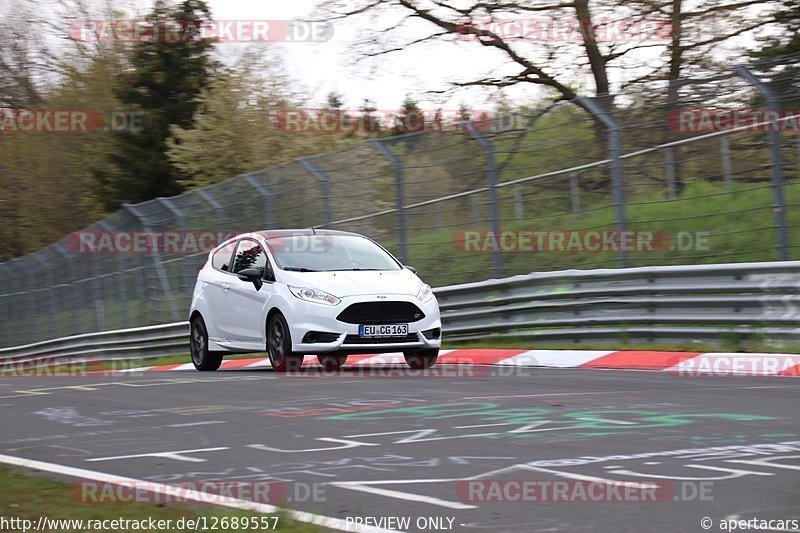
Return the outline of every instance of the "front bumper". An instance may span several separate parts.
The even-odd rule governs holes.
[[[355,303],[377,301],[377,296],[364,296],[344,297],[337,306],[328,306],[295,299],[290,306],[287,318],[292,340],[292,351],[307,354],[320,354],[333,352],[358,353],[380,353],[422,349],[435,349],[441,347],[441,323],[438,305],[435,297],[422,304],[415,296],[405,295],[389,295],[389,299],[394,302],[410,302],[419,307],[425,315],[422,319],[411,322],[402,322],[408,324],[408,338],[359,339],[359,324],[353,324],[340,321],[336,318],[344,309]],[[338,336],[334,342],[302,342],[308,332],[336,333]],[[438,338],[430,338],[422,333],[439,329]]]

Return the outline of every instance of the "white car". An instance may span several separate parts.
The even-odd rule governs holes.
[[[359,234],[331,230],[306,229],[251,232],[236,236],[213,249],[198,275],[190,310],[190,342],[192,361],[197,370],[218,370],[225,354],[267,352],[273,369],[278,372],[299,368],[305,354],[314,354],[325,369],[337,369],[344,364],[349,354],[403,352],[408,365],[415,369],[428,368],[435,364],[441,344],[441,324],[438,303],[430,287],[417,277],[413,268],[403,265],[379,244]]]

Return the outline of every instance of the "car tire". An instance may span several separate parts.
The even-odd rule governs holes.
[[[321,354],[317,356],[319,364],[323,367],[324,371],[337,371],[345,364],[349,354]]]
[[[416,350],[404,352],[406,362],[411,369],[427,369],[432,367],[437,362],[439,349]]]
[[[267,351],[273,371],[278,372],[285,372],[288,370],[299,370],[302,364],[303,359],[303,355],[294,354],[291,350],[292,343],[290,331],[285,319],[282,314],[278,313],[270,318],[267,325]]]
[[[200,371],[214,371],[220,368],[223,357],[223,352],[216,352],[208,350],[208,336],[207,329],[201,316],[197,316],[191,320],[190,333],[190,350],[192,362],[195,368]]]

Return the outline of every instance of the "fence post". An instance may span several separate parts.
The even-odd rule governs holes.
[[[579,179],[579,175],[574,171],[569,173],[570,194],[571,198],[571,209],[572,213],[578,213],[581,211],[580,196]]]
[[[153,251],[147,253],[150,258],[153,265],[153,269],[157,275],[163,295],[162,297],[166,298],[170,311],[173,320],[177,321],[180,319],[172,291],[161,258],[160,253],[157,248]],[[147,217],[140,212],[135,206],[127,203],[123,203],[121,208],[126,210],[138,220],[145,232],[152,233]],[[158,293],[153,295],[145,295],[148,299],[150,303],[154,322],[158,323],[160,314]],[[145,277],[149,269],[145,268]],[[204,192],[199,189],[198,192]]]
[[[787,221],[784,191],[784,178],[783,159],[781,149],[781,140],[777,122],[777,113],[768,126],[768,133],[771,168],[770,176],[772,185],[773,199],[772,206],[778,250],[778,260],[784,261],[789,259],[789,243],[787,229]],[[769,109],[776,111],[780,109],[778,102],[770,88],[744,65],[738,65],[733,68],[739,75],[756,88],[764,99]]]
[[[187,254],[184,253],[180,260],[180,268],[179,289],[179,294],[183,295],[192,289],[193,285],[192,280],[192,274],[189,262],[185,259]],[[186,217],[182,210],[175,206],[169,198],[159,197],[155,199],[161,205],[171,214],[177,223],[177,229],[187,231],[186,222]]]
[[[47,306],[49,313],[49,317],[45,317],[49,323],[50,336],[54,338],[58,336],[56,332],[56,324],[54,318],[58,310],[57,301],[57,290],[55,291],[48,291],[44,299],[47,300]],[[41,250],[38,251],[31,254],[31,255],[40,266],[43,272],[47,272],[51,269],[52,265],[50,265],[39,255]],[[29,287],[31,290],[35,285],[33,287]],[[45,279],[49,279],[46,276]]]
[[[580,97],[575,100],[606,126],[608,135],[608,151],[611,162],[612,201],[615,211],[615,225],[618,232],[625,232],[626,226],[623,168],[621,158],[621,143],[619,126],[608,111],[604,110],[591,98]],[[624,246],[620,246],[618,255],[619,265],[622,269],[628,267],[628,253]]]
[[[667,180],[667,198],[670,200],[675,200],[677,196],[675,177],[675,168],[674,155],[672,147],[667,147],[665,150],[665,160]]]
[[[515,219],[520,220],[524,219],[524,206],[522,192],[520,184],[513,187],[514,202],[515,210]]]
[[[218,231],[222,232],[226,225],[226,218],[223,206],[207,191],[203,189],[196,189],[194,192],[214,209],[217,221]]]
[[[732,170],[730,146],[729,139],[727,135],[720,136],[720,146],[722,163],[723,177],[727,192],[728,191],[732,191],[733,187]]]
[[[330,181],[328,177],[324,172],[320,170],[304,157],[300,157],[296,159],[304,168],[318,179],[322,186],[323,205],[324,213],[324,226],[330,226],[332,219],[330,200]]]
[[[3,316],[10,317],[5,320],[0,321],[2,325],[2,336],[0,339],[0,346],[11,346],[13,329],[10,318],[12,316],[11,289],[14,284],[13,279],[13,271],[4,264],[0,262],[0,268],[4,273],[4,279],[5,283],[3,287],[3,292],[0,296],[4,303],[3,305],[4,309]]]
[[[267,186],[257,180],[252,173],[244,176],[245,181],[259,193],[262,197],[263,205],[265,212],[265,219],[266,229],[273,229],[274,224],[273,201],[272,194]]]
[[[370,144],[382,155],[386,158],[394,169],[395,179],[395,196],[397,215],[397,228],[399,257],[402,263],[408,262],[406,217],[405,208],[403,166],[401,161],[378,140],[369,140]]]
[[[116,275],[119,276],[120,281],[118,284],[118,294],[115,295],[115,300],[119,301],[120,309],[120,318],[117,325],[121,328],[128,327],[128,285],[125,272],[127,267],[126,254],[118,250],[115,253],[117,260],[117,270]],[[109,233],[115,230],[107,221],[101,220],[96,224]]]
[[[75,294],[77,277],[74,268],[72,255],[62,242],[59,242],[54,245],[54,249],[63,258],[69,273],[69,280],[67,283],[67,294],[71,296],[65,300],[68,302],[76,302],[78,300]],[[80,333],[80,310],[71,309],[69,313],[72,323],[72,330],[68,331],[68,335]]]
[[[477,131],[471,121],[463,121],[462,123],[470,134],[481,146],[484,150],[487,163],[487,173],[489,204],[489,215],[491,228],[496,240],[500,238],[500,224],[498,210],[498,205],[496,188],[497,182],[497,169],[493,147],[489,140],[483,135]],[[492,253],[493,272],[495,278],[502,278],[502,262],[501,253],[498,246]]]

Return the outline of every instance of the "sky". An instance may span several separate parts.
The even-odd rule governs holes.
[[[497,90],[485,87],[465,89],[444,95],[427,92],[451,88],[448,82],[508,72],[509,62],[501,53],[469,40],[439,41],[421,44],[400,52],[360,61],[354,59],[365,49],[355,44],[377,28],[387,26],[403,17],[403,11],[396,9],[386,14],[375,16],[367,15],[333,22],[333,37],[325,42],[227,43],[218,44],[217,49],[223,60],[233,57],[246,46],[264,50],[265,55],[281,57],[289,78],[298,86],[295,92],[307,95],[309,107],[325,105],[327,94],[334,91],[342,95],[345,109],[357,109],[367,97],[378,109],[391,110],[399,108],[407,94],[417,100],[424,109],[456,110],[462,103],[474,110],[493,108],[498,98]],[[321,0],[207,0],[215,20],[309,20],[318,16],[318,5]],[[616,70],[611,72],[612,82],[635,77],[643,73],[643,65],[654,62],[664,48],[659,46],[642,50],[624,57]],[[532,104],[546,95],[540,87],[527,83],[504,89],[505,97],[516,104]],[[129,18],[140,17],[150,11],[154,0],[112,0],[114,6],[122,6]],[[427,35],[433,28],[428,22],[405,19],[401,34],[404,41]],[[579,50],[575,56],[562,54],[548,61],[547,67],[556,72],[560,69],[574,70],[574,61],[582,59]],[[0,16],[18,1],[28,1],[45,10],[55,5],[46,0],[8,0],[3,10],[4,0],[0,0]],[[390,47],[395,43],[389,42],[386,34],[379,34],[383,46]],[[106,0],[71,0],[93,2],[100,11]],[[525,42],[514,44],[526,53],[524,46],[537,46]],[[746,36],[739,39],[739,44],[750,39]],[[579,87],[579,92],[591,93],[590,88],[584,91]],[[622,7],[614,10],[623,14]]]
[[[474,108],[488,104],[490,97],[486,89],[465,91],[451,98],[425,94],[425,91],[447,89],[449,80],[464,78],[464,70],[478,67],[488,72],[493,66],[492,58],[473,43],[433,44],[417,46],[408,51],[356,62],[352,59],[358,54],[356,42],[369,28],[370,21],[363,18],[335,22],[332,40],[322,43],[306,43],[298,42],[260,45],[222,44],[222,53],[225,47],[258,46],[273,47],[279,51],[291,76],[305,87],[315,104],[324,104],[328,92],[335,91],[343,95],[345,107],[357,109],[367,97],[380,109],[397,109],[407,94],[429,105],[444,105],[456,108],[461,101]],[[273,20],[312,19],[318,0],[293,0],[289,2],[267,2],[255,0],[207,0],[215,18],[223,20],[238,19]],[[525,97],[524,91],[516,90],[516,99]],[[417,23],[412,31],[418,27],[425,32],[426,25]]]

